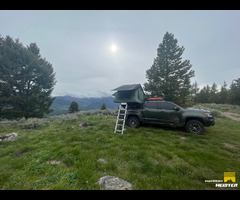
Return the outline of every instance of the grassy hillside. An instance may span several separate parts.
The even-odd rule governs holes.
[[[15,132],[19,134],[19,138],[14,141],[0,141],[0,189],[56,189],[95,190],[99,189],[97,182],[99,178],[106,175],[117,176],[133,184],[133,189],[140,190],[177,190],[184,189],[193,190],[217,189],[214,184],[205,183],[205,180],[223,180],[223,172],[236,172],[236,180],[239,184],[240,148],[240,123],[224,117],[216,118],[216,125],[205,129],[205,135],[192,135],[187,133],[181,128],[173,128],[145,125],[137,129],[126,127],[125,134],[113,133],[116,119],[115,111],[93,111],[89,112],[80,112],[76,114],[57,116],[46,119],[32,119],[0,123],[0,136],[8,133]],[[87,122],[88,126],[84,127],[78,127],[83,122]],[[102,157],[106,162],[99,162]]]

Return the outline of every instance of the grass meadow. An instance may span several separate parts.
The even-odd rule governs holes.
[[[223,180],[225,172],[236,172],[236,184],[240,182],[240,123],[231,119],[224,117],[215,118],[216,123],[214,127],[206,127],[204,135],[193,135],[185,132],[183,128],[172,128],[160,126],[144,125],[136,129],[127,127],[123,135],[114,132],[116,117],[112,114],[104,113],[98,112],[80,112],[76,114],[66,115],[53,118],[24,120],[8,122],[4,121],[0,123],[0,136],[13,132],[18,133],[19,137],[14,141],[0,141],[0,190],[99,190],[98,179],[106,175],[116,176],[132,183],[134,190],[200,190],[239,189],[239,186],[235,188],[216,188],[214,183],[206,183],[205,180]],[[83,122],[87,122],[88,126],[84,127],[78,127]],[[102,162],[98,160],[103,159],[107,162]]]

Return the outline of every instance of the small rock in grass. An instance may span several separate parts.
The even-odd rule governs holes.
[[[52,161],[48,161],[47,164],[53,164],[62,165],[64,164],[60,161],[56,160],[50,160]]]
[[[5,134],[7,135],[0,136],[0,141],[13,141],[17,139],[18,138],[18,134],[13,132],[14,133]]]
[[[87,122],[83,122],[78,126],[81,127],[87,127],[88,126]]]
[[[102,158],[98,159],[97,161],[105,164],[106,163],[108,162],[104,159]]]
[[[132,190],[132,184],[120,178],[112,176],[107,175],[107,176],[102,177],[98,180],[98,184],[99,184],[101,190]]]

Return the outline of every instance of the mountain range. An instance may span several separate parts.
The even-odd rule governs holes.
[[[69,107],[72,102],[73,101],[77,102],[79,107],[80,111],[85,111],[92,110],[101,109],[102,104],[105,103],[107,109],[112,109],[117,108],[119,104],[113,102],[114,98],[114,97],[111,96],[107,97],[101,97],[83,98],[73,97],[68,95],[66,96],[56,96],[50,108],[51,109],[54,111],[49,114],[49,116],[67,114],[68,112]]]

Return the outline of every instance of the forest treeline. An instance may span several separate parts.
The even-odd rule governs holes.
[[[208,84],[201,89],[198,86],[197,82],[195,82],[192,86],[192,94],[193,102],[196,103],[205,103],[228,104],[240,105],[240,78],[236,79],[234,79],[230,85],[230,88],[224,80],[223,86],[222,84],[220,89],[215,82],[211,85],[208,85]]]

